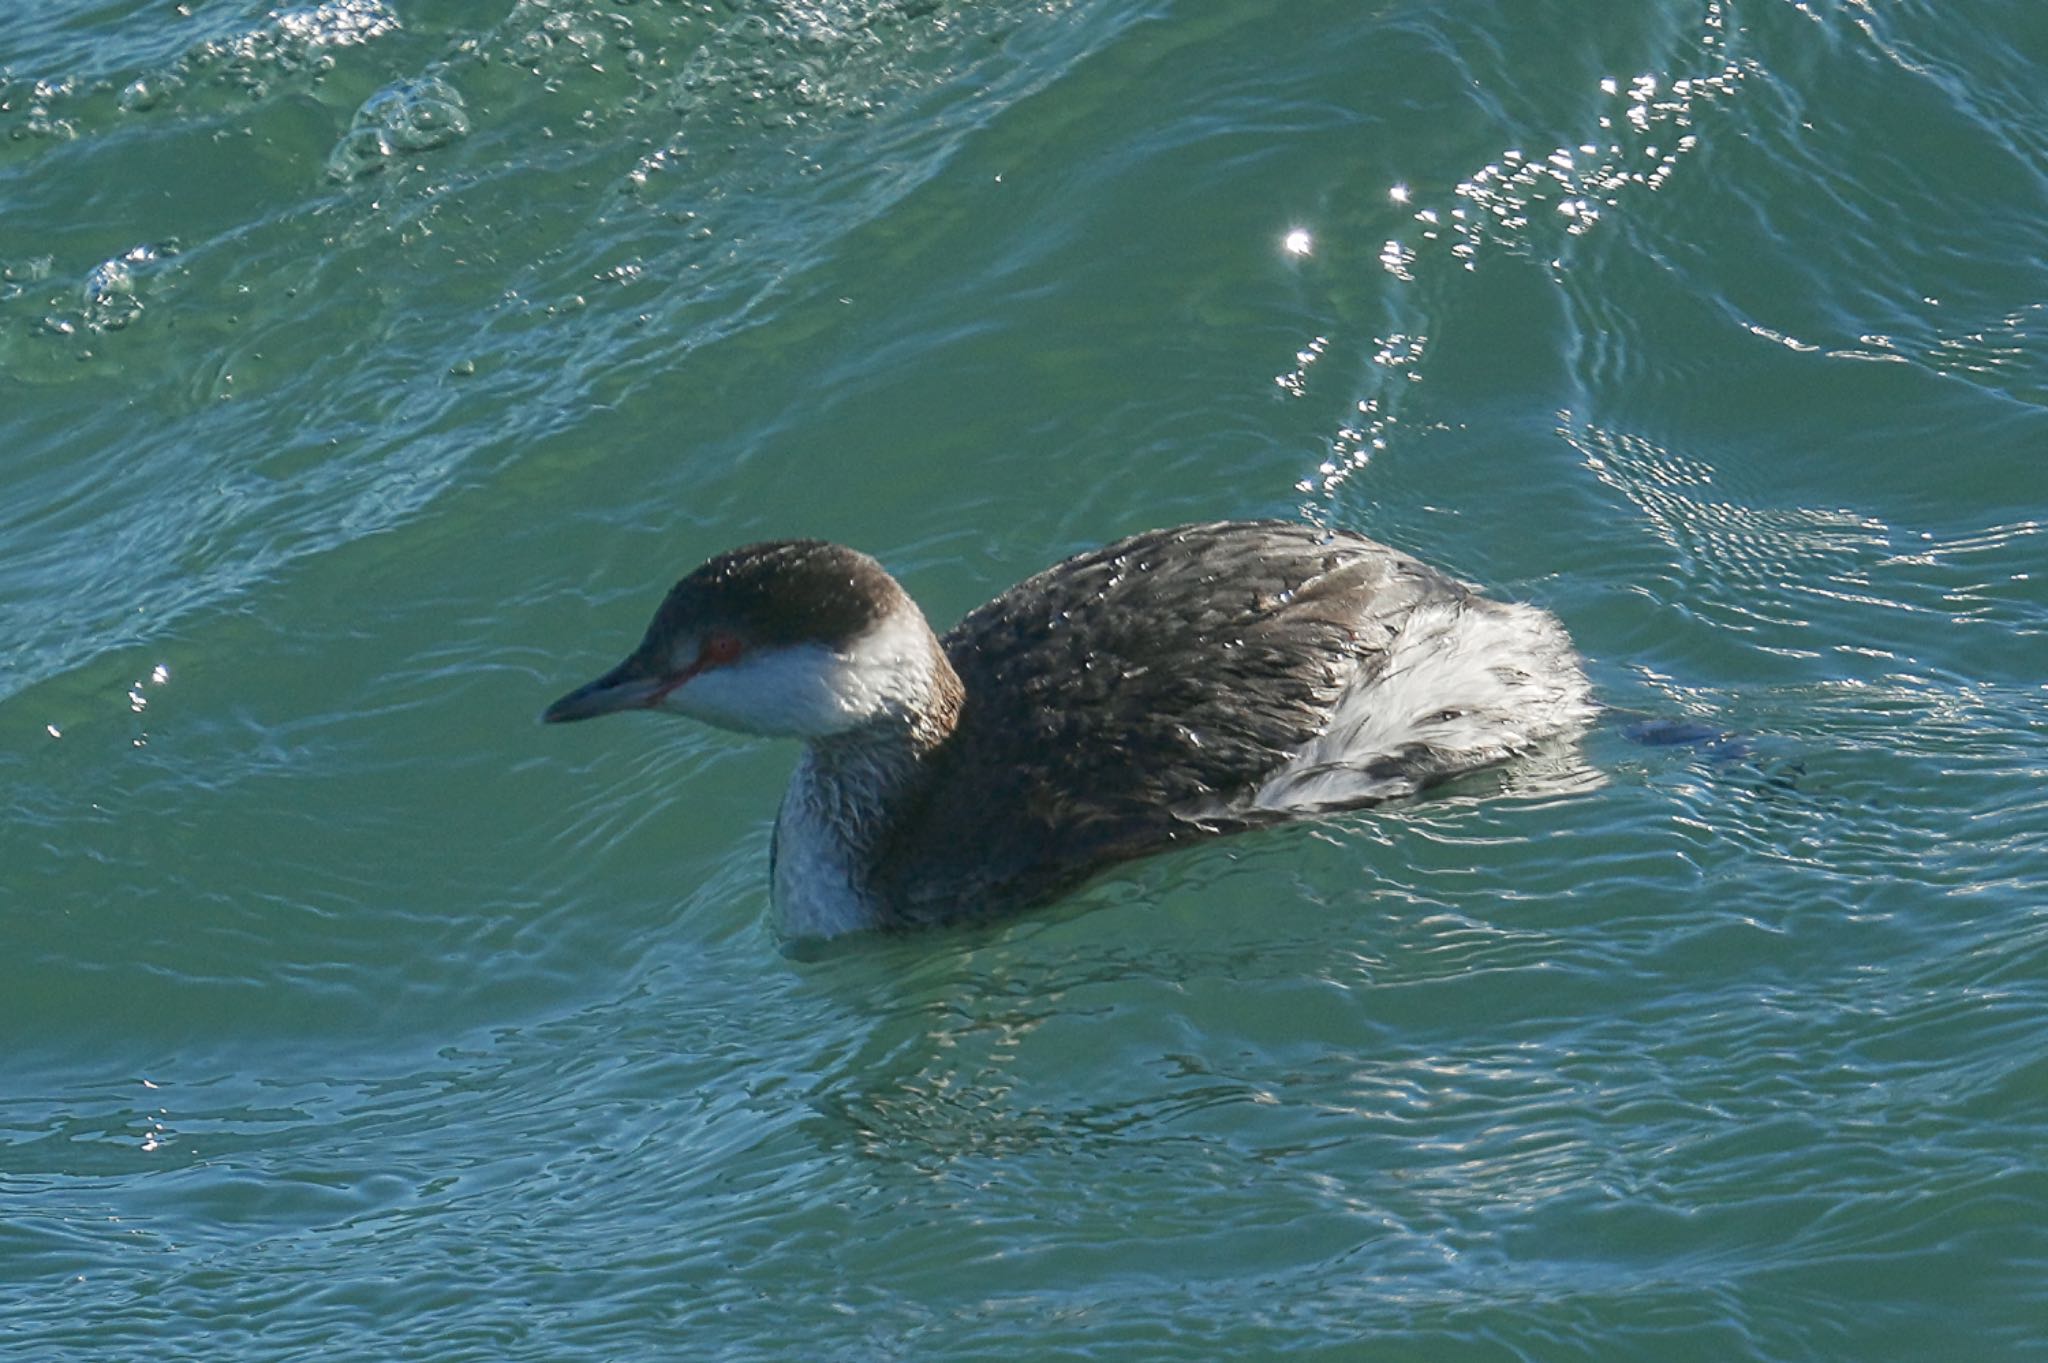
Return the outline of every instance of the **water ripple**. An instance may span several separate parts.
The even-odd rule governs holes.
[[[477,22],[428,5],[23,6],[0,72],[0,480],[0,1030],[0,1348],[12,1357],[735,1358],[1244,1357],[1891,1359],[2035,1353],[2041,1316],[2048,737],[2040,499],[2023,476],[2039,437],[2040,25],[1910,1],[1494,8],[842,3],[699,6],[520,0]],[[765,925],[768,827],[790,755],[642,717],[543,731],[538,706],[615,656],[666,579],[721,544],[813,529],[874,543],[943,617],[1081,544],[1178,515],[1281,513],[1292,497],[1565,617],[1614,711],[1574,746],[1420,802],[1214,843],[1124,869],[1041,915],[957,932],[792,949]],[[1687,721],[1700,742],[1644,745],[1641,719]]]

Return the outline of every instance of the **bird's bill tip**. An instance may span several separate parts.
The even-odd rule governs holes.
[[[626,663],[555,700],[540,714],[540,722],[547,724],[574,722],[628,709],[644,708],[657,702],[661,694],[656,680],[639,675]]]

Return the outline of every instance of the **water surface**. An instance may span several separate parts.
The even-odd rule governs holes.
[[[2037,1357],[2048,1328],[2048,582],[2039,453],[2048,446],[2048,12],[1985,0],[1552,0],[1507,4],[873,0],[689,4],[66,0],[11,10],[0,31],[0,1342],[9,1359],[1221,1358],[1978,1359]],[[1519,769],[1408,807],[1260,834],[1142,865],[1010,926],[789,954],[765,923],[767,828],[792,753],[648,717],[541,731],[537,708],[623,652],[669,581],[708,552],[757,537],[820,533],[878,553],[941,623],[1061,555],[1155,524],[1256,514],[1357,527],[1566,621],[1612,706],[1740,737],[1736,744],[1648,747],[1603,724],[1559,770]]]

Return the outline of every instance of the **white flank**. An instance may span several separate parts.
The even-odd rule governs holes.
[[[1380,675],[1340,696],[1327,729],[1263,783],[1254,797],[1255,807],[1277,813],[1325,809],[1412,794],[1430,781],[1453,773],[1494,765],[1586,723],[1594,713],[1590,690],[1568,638],[1553,616],[1532,606],[1477,601],[1420,607],[1407,617],[1388,645],[1387,667]]]

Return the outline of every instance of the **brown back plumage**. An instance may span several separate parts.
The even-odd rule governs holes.
[[[958,918],[964,904],[992,914],[1050,897],[1111,862],[1162,848],[1182,836],[1265,821],[1248,805],[1249,792],[1320,731],[1340,690],[1373,676],[1399,618],[1425,600],[1464,600],[1468,589],[1426,566],[1361,536],[1284,522],[1233,522],[1148,532],[1058,564],[971,612],[941,642],[966,691],[958,728],[925,762],[918,790],[895,811],[871,887],[903,923]]]

